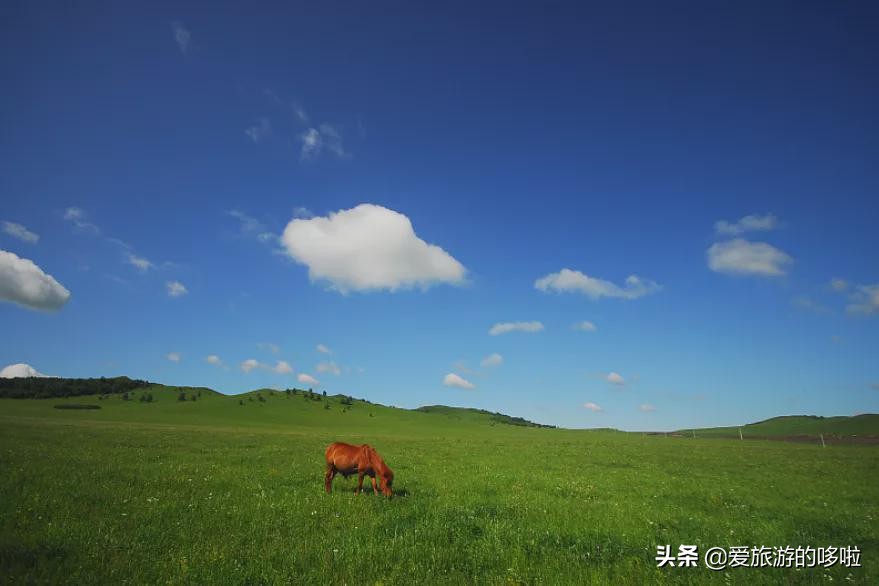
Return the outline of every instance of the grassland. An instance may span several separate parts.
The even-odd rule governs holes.
[[[879,449],[867,446],[821,446],[778,442],[678,438],[614,432],[541,429],[500,424],[481,412],[415,412],[356,402],[347,408],[334,399],[317,401],[265,391],[231,399],[204,389],[196,401],[179,402],[177,390],[154,387],[131,394],[132,401],[91,396],[42,400],[0,400],[0,578],[7,583],[295,583],[384,584],[781,583],[853,582],[879,584]],[[860,546],[862,568],[754,569],[656,568],[656,545],[699,544],[699,546]],[[353,494],[354,481],[337,478],[333,495],[323,493],[323,447],[332,440],[372,443],[396,472],[395,499]],[[100,404],[100,410],[60,410],[52,407],[63,402]],[[145,391],[154,396],[152,404],[138,400]]]

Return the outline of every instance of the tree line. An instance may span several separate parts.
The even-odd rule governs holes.
[[[85,378],[81,379],[71,378],[36,377],[0,379],[0,398],[42,399],[88,395],[98,395],[121,394],[150,385],[148,381],[121,376],[109,378]]]

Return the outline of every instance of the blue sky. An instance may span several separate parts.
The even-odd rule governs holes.
[[[842,415],[879,411],[879,141],[877,68],[879,9],[869,3],[740,2],[720,7],[703,3],[556,3],[542,7],[520,3],[277,4],[261,8],[128,2],[60,3],[4,3],[0,58],[3,75],[0,194],[0,366],[23,363],[44,374],[75,377],[125,375],[234,393],[264,386],[311,386],[405,407],[436,403],[487,408],[563,426],[658,429],[743,423],[782,414]]]

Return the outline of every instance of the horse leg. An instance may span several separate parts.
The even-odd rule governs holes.
[[[377,483],[375,476],[373,476],[372,478],[371,476],[372,485],[374,492],[375,495],[378,496],[378,492]]]
[[[325,489],[327,493],[330,493],[333,479],[336,473],[336,469],[332,464],[328,464],[327,469],[325,476]]]
[[[362,486],[364,477],[364,473],[360,472],[358,475],[358,484],[357,489],[354,493],[359,494],[362,490]]]

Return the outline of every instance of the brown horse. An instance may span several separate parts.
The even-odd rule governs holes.
[[[327,470],[325,476],[325,491],[330,494],[333,478],[339,472],[346,478],[356,472],[358,476],[358,486],[355,492],[359,494],[362,489],[363,480],[365,475],[371,477],[374,494],[378,494],[376,475],[381,476],[381,492],[388,497],[393,496],[392,485],[394,476],[393,472],[384,462],[375,450],[367,444],[356,446],[341,442],[335,442],[328,446],[325,453]]]

